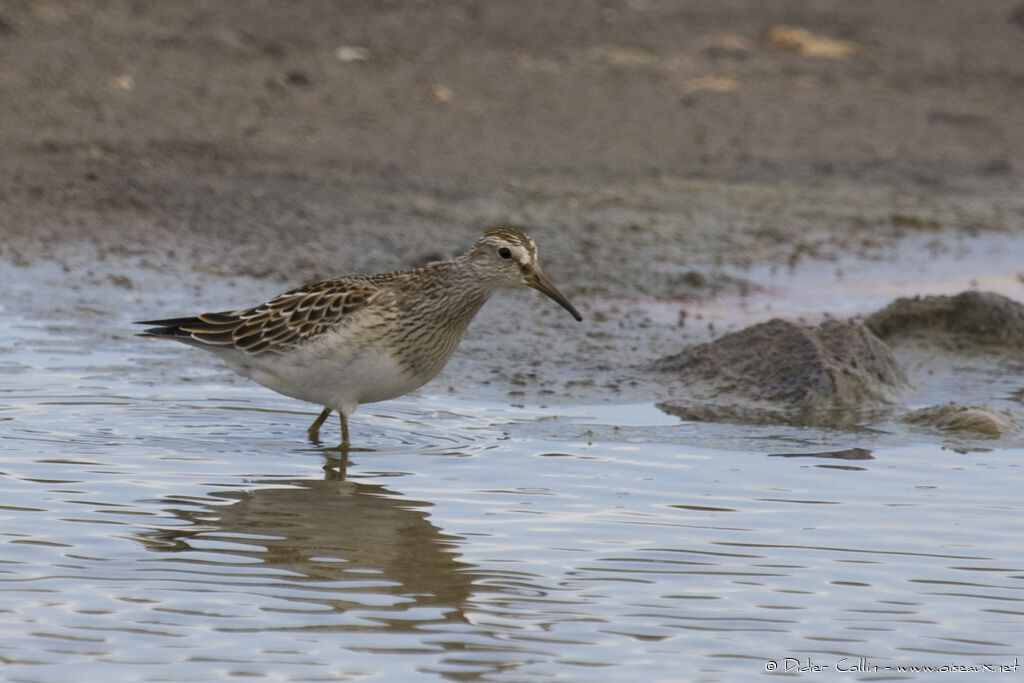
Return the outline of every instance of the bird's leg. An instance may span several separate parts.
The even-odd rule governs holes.
[[[333,410],[325,407],[309,428],[308,431],[309,438],[314,442],[319,443],[319,432],[320,428]]]
[[[350,449],[349,432],[346,415],[338,411],[341,419],[342,437],[341,449],[346,452]]]

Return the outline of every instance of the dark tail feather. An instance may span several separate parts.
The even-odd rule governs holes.
[[[142,321],[138,321],[134,324],[150,325],[154,326],[142,331],[138,336],[171,339],[196,344],[229,345],[233,342],[232,331],[242,322],[237,318],[225,313],[204,313],[199,316]]]
[[[180,318],[140,321],[135,321],[134,324],[148,325],[153,326],[141,332],[138,336],[159,337],[167,337],[176,338],[182,334],[181,326],[193,323],[198,322],[198,318],[192,317],[190,318]]]

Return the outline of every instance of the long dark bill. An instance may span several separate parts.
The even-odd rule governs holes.
[[[543,293],[555,301],[568,311],[577,321],[582,321],[582,317],[576,309],[569,301],[541,271],[535,271],[525,279],[529,286]]]

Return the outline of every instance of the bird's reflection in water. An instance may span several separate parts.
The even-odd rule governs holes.
[[[209,496],[234,502],[223,504],[176,498],[168,511],[190,524],[182,527],[153,529],[137,537],[151,550],[166,552],[202,551],[205,564],[212,553],[226,553],[225,564],[243,571],[287,577],[288,582],[314,583],[332,590],[321,591],[317,599],[339,611],[371,609],[376,628],[407,630],[425,622],[464,621],[463,608],[470,597],[475,577],[474,567],[456,559],[455,547],[460,538],[444,534],[426,518],[429,503],[407,499],[379,485],[346,480],[344,461],[330,460],[324,479],[259,482],[272,487],[216,492]],[[422,620],[403,618],[401,613],[432,606]],[[256,566],[238,563],[239,556],[260,560]],[[301,599],[308,604],[308,594]]]

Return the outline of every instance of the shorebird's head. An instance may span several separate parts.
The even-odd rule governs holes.
[[[561,305],[578,321],[583,319],[575,308],[544,274],[539,265],[537,257],[537,247],[531,238],[516,228],[502,226],[488,229],[475,243],[467,255],[496,286],[507,286],[526,285],[543,293]]]

